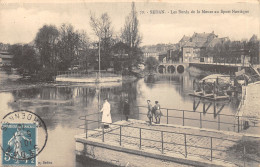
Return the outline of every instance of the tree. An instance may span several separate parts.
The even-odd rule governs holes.
[[[36,36],[35,41],[36,48],[38,48],[40,55],[40,63],[43,68],[56,68],[57,58],[57,45],[58,41],[59,33],[58,29],[53,25],[44,25],[38,32]]]
[[[113,38],[112,40],[113,33],[113,29],[111,25],[111,21],[110,18],[107,13],[103,13],[100,18],[96,18],[94,14],[91,13],[90,20],[90,24],[92,28],[99,40],[100,55],[101,59],[100,61],[101,63],[101,68],[106,69],[110,66],[109,62],[110,62],[112,57],[111,52],[111,48],[113,44]]]
[[[152,57],[148,57],[145,62],[146,68],[149,72],[150,73],[154,71],[156,71],[156,69],[159,64],[159,62],[156,58]]]
[[[13,62],[14,67],[18,68],[21,74],[27,73],[28,75],[32,75],[36,73],[39,69],[39,65],[36,56],[35,51],[33,47],[28,45],[21,45],[15,44],[10,47],[9,52],[14,55]]]
[[[78,58],[79,64],[81,68],[82,69],[87,70],[88,68],[88,64],[93,63],[91,56],[89,46],[90,48],[90,43],[89,38],[86,32],[84,31],[83,31],[79,33],[79,41],[78,54]]]
[[[131,67],[134,63],[135,65],[135,62],[140,60],[140,58],[139,58],[142,54],[140,53],[140,49],[138,49],[139,46],[142,40],[142,38],[139,31],[139,21],[137,17],[137,13],[134,2],[132,2],[132,6],[130,14],[126,17],[124,27],[121,33],[121,37],[123,42],[127,44],[131,49],[129,53],[130,63]]]
[[[125,68],[123,67],[128,67],[129,61],[129,57],[126,55],[129,53],[130,47],[126,44],[122,42],[119,42],[115,44],[112,48],[112,53],[115,55],[113,60],[114,64],[114,70],[117,71],[121,71]]]
[[[71,66],[78,64],[79,60],[78,54],[79,56],[79,50],[81,46],[81,43],[80,38],[83,38],[78,31],[75,31],[73,26],[70,24],[62,24],[60,28],[59,33],[60,34],[58,43],[59,61],[59,69],[62,70],[66,70]],[[83,41],[83,43],[87,41]]]
[[[126,43],[128,45],[132,48],[139,47],[140,44],[142,39],[139,32],[139,21],[137,17],[137,12],[135,7],[135,3],[133,2],[132,1],[132,6],[130,14],[126,17],[125,22],[124,28],[122,32],[121,37],[124,43]]]
[[[260,49],[259,41],[256,35],[254,34],[250,39],[248,43],[247,42],[247,47],[249,51],[249,53],[251,60],[251,64],[259,64],[260,60],[258,59],[260,58],[259,55],[259,47]]]
[[[15,68],[20,68],[22,65],[22,59],[23,61],[22,54],[23,46],[18,44],[13,44],[15,45],[11,45],[8,50],[8,52],[12,54],[13,56],[14,54],[13,60],[12,58],[12,63]]]

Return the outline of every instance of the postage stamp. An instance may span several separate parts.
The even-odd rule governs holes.
[[[4,165],[11,165],[16,164],[27,165],[25,164],[32,165],[36,165],[36,161],[35,157],[36,151],[35,145],[37,145],[36,134],[37,136],[37,129],[35,124],[16,124],[18,123],[13,124],[13,123],[8,125],[7,123],[3,124],[3,128],[7,128],[2,133],[2,139],[3,143],[2,145],[4,152],[3,150],[2,163]]]
[[[1,123],[1,133],[2,141],[1,139],[2,156],[1,160],[3,165],[12,166],[16,165],[29,166],[37,166],[37,156],[44,148],[47,142],[48,136],[46,125],[40,117],[31,111],[19,110],[20,111],[15,111],[7,114],[3,119]]]

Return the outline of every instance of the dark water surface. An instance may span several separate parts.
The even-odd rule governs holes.
[[[107,97],[111,105],[112,118],[113,122],[121,119],[122,103],[128,97],[131,108],[131,118],[147,120],[146,116],[139,113],[146,113],[146,109],[138,108],[134,106],[142,106],[146,105],[146,100],[150,99],[154,105],[155,100],[159,100],[161,107],[168,108],[172,108],[189,110],[193,109],[194,99],[187,94],[192,92],[193,84],[193,80],[203,76],[193,76],[187,72],[183,73],[185,74],[177,75],[162,76],[158,77],[150,83],[145,82],[144,79],[129,83],[111,83],[98,85],[92,84],[58,85],[39,87],[0,93],[0,101],[1,117],[10,112],[20,109],[29,110],[39,115],[44,121],[47,124],[49,139],[45,148],[38,158],[38,161],[47,161],[51,162],[53,166],[111,166],[108,164],[87,160],[83,158],[75,156],[75,142],[74,137],[76,134],[83,133],[83,130],[76,128],[85,122],[79,120],[79,116],[98,112],[98,104],[102,104],[105,97]],[[234,115],[237,108],[238,102],[226,104],[220,114],[229,114]],[[218,121],[216,116],[207,113],[213,113],[213,107],[210,107],[206,114],[201,115],[203,119]],[[185,120],[185,125],[200,127],[199,121]],[[216,129],[219,125],[211,123],[203,122],[203,127]],[[168,122],[182,125],[182,119],[170,118]],[[194,118],[199,118],[200,115],[196,113],[185,113],[185,117]],[[169,111],[169,115],[182,117],[183,112]],[[1,81],[1,85],[16,81],[11,80],[5,81],[6,77],[0,77]],[[221,129],[226,130],[233,130],[232,126],[221,125]],[[221,121],[226,121],[233,122],[234,118],[227,118],[221,117]],[[203,108],[202,101],[196,111],[202,111]],[[98,120],[98,115],[94,115],[91,119]],[[215,104],[219,110],[221,104]],[[162,118],[162,122],[166,123],[166,118]],[[166,115],[166,110],[162,110],[165,117]],[[5,74],[0,73],[1,76]],[[92,125],[93,127],[98,125]]]

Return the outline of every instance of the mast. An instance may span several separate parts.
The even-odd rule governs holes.
[[[99,37],[99,67],[98,78],[98,82],[100,78],[100,67],[101,69],[100,64],[100,35]]]

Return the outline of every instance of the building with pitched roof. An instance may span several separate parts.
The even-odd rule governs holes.
[[[222,38],[218,38],[218,36],[214,34],[214,31],[210,33],[198,33],[194,32],[194,33],[191,37],[187,36],[184,35],[182,39],[179,41],[180,47],[180,48],[182,51],[182,61],[186,63],[195,62],[213,62],[213,58],[211,57],[203,57],[203,55],[201,55],[202,52],[206,50],[207,47],[213,47],[217,44],[222,43],[230,39],[226,38],[228,37]]]
[[[0,52],[0,67],[3,66],[11,66],[12,64],[12,60],[14,56],[15,55],[12,55],[7,52]]]

